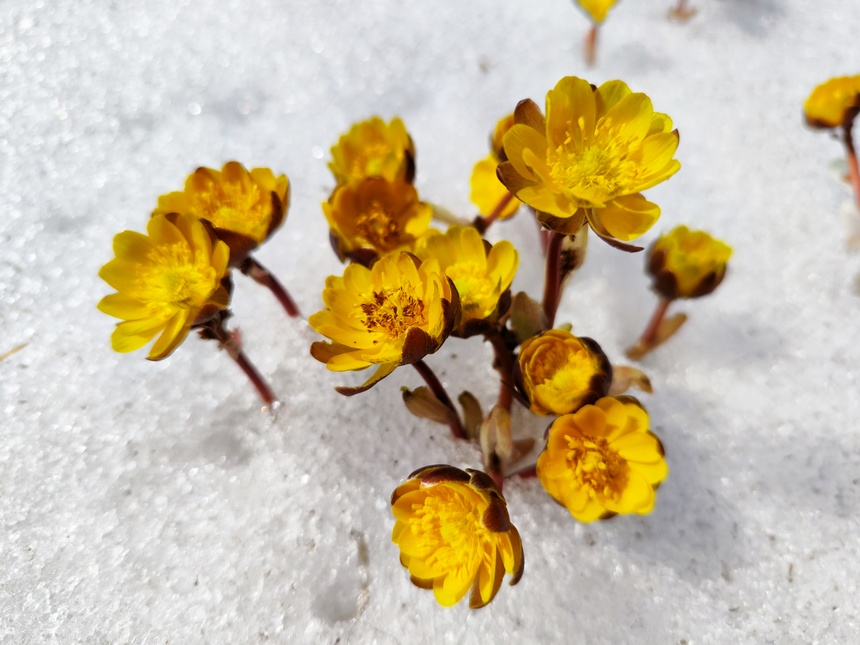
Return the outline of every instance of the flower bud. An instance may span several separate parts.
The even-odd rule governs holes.
[[[651,247],[647,261],[647,270],[654,278],[653,288],[664,297],[671,300],[679,298],[694,298],[706,295],[714,291],[724,278],[727,263],[732,253],[732,248],[702,231],[691,231],[685,226],[680,226],[659,238]]]

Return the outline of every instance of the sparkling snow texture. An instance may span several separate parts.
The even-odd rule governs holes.
[[[858,73],[860,13],[846,0],[691,0],[700,12],[685,26],[665,19],[671,0],[621,1],[603,25],[596,68],[584,67],[580,46],[589,22],[568,0],[180,1],[6,0],[0,6],[0,309],[3,352],[25,341],[28,347],[0,363],[0,639],[3,643],[630,642],[644,643],[835,642],[855,639],[858,623],[860,428],[858,300],[852,289],[860,258],[845,249],[849,192],[833,168],[842,145],[802,126],[801,103],[814,86],[832,76]],[[233,308],[250,354],[285,402],[275,421],[260,413],[256,394],[227,356],[194,337],[161,364],[110,351],[113,321],[94,306],[110,289],[96,276],[119,230],[142,230],[159,194],[178,189],[194,167],[235,160],[289,174],[294,196],[285,226],[259,253],[309,315],[320,308],[324,276],[343,270],[330,250],[320,203],[334,184],[326,166],[330,147],[352,122],[374,115],[402,117],[415,140],[421,197],[468,216],[468,177],[495,121],[527,96],[542,104],[547,90],[569,73],[597,82],[621,77],[673,118],[681,133],[679,174],[648,193],[665,214],[643,243],[680,222],[705,229],[734,245],[727,281],[713,296],[673,307],[691,315],[680,335],[640,363],[654,381],[655,395],[643,397],[672,469],[653,515],[580,526],[531,479],[506,485],[509,509],[526,545],[526,576],[482,611],[440,608],[429,593],[411,586],[391,539],[390,491],[413,469],[432,463],[479,466],[477,450],[451,442],[446,428],[412,418],[399,400],[399,386],[421,384],[414,370],[402,369],[370,393],[348,399],[333,392],[335,384],[358,384],[366,374],[332,374],[307,354],[315,335],[305,323],[288,320],[268,292],[238,274]],[[655,302],[638,256],[627,256],[592,239],[588,262],[568,287],[558,318],[599,341],[616,363],[641,330]],[[467,386],[489,407],[497,391],[488,346],[454,339],[428,360],[455,394]],[[490,231],[515,243],[523,256],[515,287],[540,295],[543,269],[534,225],[524,213]],[[517,414],[517,427],[537,437],[546,422]]]

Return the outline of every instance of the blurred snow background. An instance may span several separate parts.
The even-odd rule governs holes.
[[[670,0],[619,2],[602,29],[597,67],[584,68],[580,47],[588,22],[569,0],[218,1],[7,0],[0,5],[0,353],[26,341],[27,347],[0,364],[0,640],[4,643],[517,642],[840,642],[856,638],[858,617],[860,474],[857,297],[851,290],[860,259],[844,249],[849,193],[832,168],[842,146],[802,126],[801,103],[814,86],[832,76],[859,73],[858,8],[845,0],[692,0],[700,12],[685,26],[666,21]],[[509,482],[506,498],[526,547],[526,576],[482,611],[438,608],[431,594],[412,587],[390,539],[389,493],[412,469],[432,463],[479,465],[477,450],[450,442],[446,428],[409,417],[399,400],[399,386],[421,384],[415,371],[404,368],[368,394],[346,400],[332,389],[365,376],[331,374],[307,355],[314,332],[285,316],[267,291],[237,275],[233,322],[245,332],[248,351],[285,402],[274,422],[260,412],[256,394],[226,356],[194,337],[164,363],[111,353],[108,338],[115,322],[94,308],[109,288],[96,276],[119,230],[142,230],[159,194],[179,188],[193,168],[234,159],[288,173],[294,194],[286,225],[258,255],[288,286],[306,315],[320,308],[323,276],[343,270],[331,254],[320,204],[334,184],[326,167],[329,148],[352,122],[374,114],[403,117],[417,146],[417,184],[423,198],[469,216],[468,177],[495,121],[526,96],[542,104],[545,92],[568,73],[597,82],[620,77],[674,119],[681,133],[681,173],[649,193],[665,215],[645,242],[679,222],[706,229],[736,248],[727,280],[712,297],[678,306],[692,317],[678,337],[642,362],[656,389],[644,400],[672,468],[653,515],[582,526],[548,498],[535,480]],[[641,260],[592,241],[588,262],[569,287],[558,317],[598,340],[614,361],[641,330],[654,305]],[[497,390],[487,346],[454,339],[428,360],[455,394],[467,386],[489,406]],[[534,224],[523,214],[491,231],[516,243],[523,257],[516,287],[540,294],[542,270]],[[516,416],[523,433],[539,433],[544,423]]]

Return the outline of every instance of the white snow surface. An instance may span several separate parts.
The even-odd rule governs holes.
[[[0,363],[0,641],[4,643],[308,643],[491,642],[684,643],[849,642],[858,630],[860,426],[858,300],[853,287],[860,260],[844,246],[856,216],[834,162],[842,157],[841,144],[803,126],[801,104],[812,88],[830,77],[860,72],[860,12],[847,0],[692,0],[699,13],[683,26],[666,20],[670,0],[621,1],[603,24],[596,67],[584,66],[580,46],[589,21],[569,0],[173,1],[7,0],[0,5],[0,353],[26,342],[26,348]],[[735,247],[728,278],[713,296],[673,306],[691,317],[678,336],[640,363],[656,392],[642,397],[671,466],[653,514],[581,526],[545,494],[537,480],[510,480],[505,488],[510,513],[525,542],[526,575],[485,609],[441,608],[430,593],[413,587],[391,540],[390,493],[413,469],[436,462],[478,468],[478,449],[451,441],[447,428],[408,415],[398,389],[422,383],[414,370],[403,368],[366,395],[342,398],[333,386],[360,383],[367,373],[332,374],[307,353],[316,335],[304,322],[288,319],[267,291],[237,274],[233,309],[250,355],[284,401],[275,419],[261,412],[257,395],[226,355],[193,336],[163,363],[111,352],[108,338],[116,321],[94,307],[111,289],[96,276],[117,232],[143,229],[159,194],[179,189],[192,169],[235,160],[289,174],[293,193],[287,223],[257,254],[286,284],[306,315],[320,310],[324,277],[343,271],[331,250],[320,204],[330,192],[329,148],[352,122],[374,115],[403,118],[417,145],[417,186],[423,198],[469,217],[468,178],[495,121],[528,96],[542,105],[546,91],[567,74],[599,82],[619,77],[673,118],[681,134],[679,174],[647,193],[664,211],[645,243],[679,222],[707,230]],[[656,301],[638,256],[626,255],[592,239],[586,264],[568,286],[558,318],[598,341],[616,364],[645,324]],[[428,360],[454,394],[467,387],[489,408],[499,385],[481,340],[452,340]],[[522,253],[515,287],[540,296],[543,267],[534,224],[525,212],[491,229],[490,239],[511,239]],[[538,437],[546,422],[521,412],[513,417],[518,434]]]

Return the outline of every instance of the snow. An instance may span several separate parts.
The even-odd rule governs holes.
[[[802,125],[801,104],[814,86],[833,76],[858,73],[857,11],[845,0],[692,0],[699,13],[683,26],[666,20],[670,0],[618,3],[601,30],[597,67],[585,68],[579,47],[589,22],[568,0],[424,2],[319,0],[186,1],[8,0],[0,5],[0,309],[5,350],[29,343],[0,364],[0,589],[0,639],[4,643],[462,642],[467,641],[700,643],[852,641],[858,628],[860,434],[854,280],[860,261],[845,248],[850,195],[833,168],[842,146]],[[411,586],[391,539],[390,493],[413,469],[432,463],[478,466],[478,450],[451,442],[446,428],[410,417],[399,399],[399,387],[421,384],[415,372],[404,367],[372,391],[347,400],[332,389],[366,375],[330,373],[307,354],[315,335],[305,323],[288,320],[268,292],[238,275],[233,308],[251,356],[285,402],[276,419],[261,413],[254,391],[215,344],[191,338],[167,361],[111,353],[108,338],[115,322],[94,308],[110,289],[96,276],[119,230],[142,230],[159,194],[177,189],[195,167],[234,159],[288,173],[294,193],[287,222],[257,256],[281,278],[307,315],[320,309],[323,278],[342,270],[330,249],[320,204],[334,183],[326,167],[329,148],[351,123],[374,114],[403,117],[417,145],[417,186],[423,198],[469,216],[468,177],[495,121],[526,96],[539,102],[558,79],[573,73],[597,82],[620,77],[673,118],[681,133],[681,172],[647,194],[665,213],[646,241],[681,222],[707,230],[735,247],[727,280],[713,296],[673,307],[691,316],[680,335],[640,363],[654,383],[655,395],[643,397],[672,469],[652,515],[580,526],[531,479],[505,485],[509,509],[526,545],[526,576],[481,611],[437,606],[431,594]],[[558,318],[597,340],[616,363],[641,330],[655,302],[639,257],[625,255],[592,240],[586,265],[569,284]],[[454,394],[467,387],[489,408],[497,390],[488,346],[454,339],[428,360]],[[515,287],[539,295],[542,270],[534,224],[523,214],[490,230],[492,239],[510,238],[523,254]],[[517,413],[514,427],[537,437],[545,422]]]

